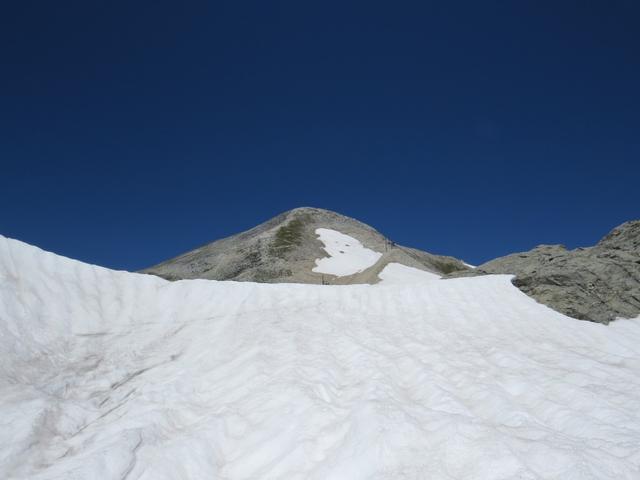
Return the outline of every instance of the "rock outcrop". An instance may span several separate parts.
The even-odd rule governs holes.
[[[490,261],[471,271],[451,276],[494,274],[515,274],[513,284],[525,293],[540,302],[558,311],[574,318],[602,323],[607,323],[619,317],[630,318],[640,315],[640,220],[625,222],[613,230],[593,247],[568,250],[563,245],[541,245],[527,252],[513,254]]]
[[[378,274],[388,263],[394,262],[442,275],[456,271],[463,271],[469,269],[463,262],[452,257],[434,255],[419,250],[397,245],[369,226],[354,219],[323,209],[303,207],[288,211],[248,231],[209,244],[142,271],[171,280],[190,279],[204,279],[246,281],[273,283],[320,283],[324,282],[336,284],[373,283],[379,281]],[[328,256],[316,232],[318,228],[332,229],[355,238],[365,247],[382,254],[379,260],[369,268],[357,274],[341,277],[313,272],[315,260]]]

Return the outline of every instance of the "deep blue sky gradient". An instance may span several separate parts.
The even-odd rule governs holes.
[[[115,268],[139,269],[212,240],[247,229],[287,209],[307,205],[332,209],[367,222],[397,242],[476,263],[542,243],[563,243],[571,247],[593,244],[615,225],[640,215],[640,4],[634,1],[392,2],[38,1],[23,0],[4,5],[0,20],[0,233],[76,259]]]

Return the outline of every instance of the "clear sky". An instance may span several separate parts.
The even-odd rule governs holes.
[[[592,244],[613,227],[640,214],[640,1],[375,2],[173,1],[18,1],[4,4],[0,18],[0,233],[79,260],[122,269],[139,269],[218,238],[241,231],[297,205],[332,209],[367,222],[399,243],[477,263],[543,243],[563,243],[570,247]]]

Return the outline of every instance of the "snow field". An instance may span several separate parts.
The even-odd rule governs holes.
[[[640,479],[640,319],[617,321],[608,326],[573,320],[536,303],[511,285],[509,276],[491,276],[441,281],[391,266],[381,284],[348,286],[278,285],[193,280],[170,283],[156,277],[106,270],[47,253],[23,243],[0,237],[0,478],[31,479],[255,479],[617,479]]]

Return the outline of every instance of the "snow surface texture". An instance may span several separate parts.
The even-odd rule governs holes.
[[[312,271],[318,273],[330,274],[338,276],[346,276],[361,272],[375,264],[383,254],[374,251],[363,246],[360,241],[350,236],[331,229],[319,228],[315,231],[321,242],[325,244],[324,249],[330,257],[328,257],[316,260],[316,266]]]
[[[243,283],[190,280],[171,283],[152,276],[112,271],[63,258],[17,241],[0,238],[0,478],[23,479],[383,479],[640,479],[640,319],[615,321],[610,326],[574,320],[536,303],[511,285],[509,275],[368,285],[336,286]]]

